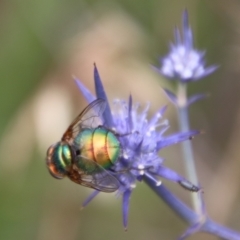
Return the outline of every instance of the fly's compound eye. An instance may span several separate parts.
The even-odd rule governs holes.
[[[72,157],[71,150],[68,144],[64,144],[58,143],[57,144],[50,146],[47,152],[47,156],[46,161],[48,169],[50,173],[54,178],[61,179],[66,176],[71,166],[71,162]]]

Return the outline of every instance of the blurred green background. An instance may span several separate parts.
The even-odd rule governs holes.
[[[77,240],[136,239],[140,240],[165,239],[175,239],[188,227],[144,184],[139,184],[131,197],[128,232],[124,231],[122,226],[121,199],[116,199],[114,194],[101,194],[84,210],[80,211],[81,204],[91,191],[75,184],[66,179],[58,181],[50,176],[45,165],[45,156],[48,146],[59,140],[67,126],[86,104],[72,80],[72,75],[78,76],[89,88],[93,90],[93,63],[96,62],[110,99],[125,98],[131,93],[136,101],[143,103],[150,101],[152,113],[163,105],[168,104],[166,116],[172,126],[168,134],[178,130],[175,109],[168,101],[161,90],[161,85],[174,90],[174,85],[161,78],[151,68],[150,64],[157,65],[159,55],[164,56],[168,50],[168,44],[173,38],[174,25],[181,26],[182,13],[185,8],[189,10],[190,23],[194,32],[196,47],[207,50],[207,63],[221,65],[216,73],[204,80],[190,85],[190,94],[201,92],[211,93],[209,98],[194,105],[191,109],[191,125],[193,129],[202,129],[207,133],[198,137],[193,140],[199,178],[204,189],[204,197],[209,215],[218,222],[240,231],[240,150],[239,146],[240,140],[240,67],[240,2],[236,0],[187,1],[179,0],[166,1],[160,0],[139,1],[117,0],[108,1],[72,0],[22,0],[0,1],[0,205],[0,240],[7,240],[51,240]],[[166,159],[165,164],[184,175],[184,168],[180,145],[163,150],[160,155]],[[170,189],[184,201],[190,205],[190,194],[177,185],[164,181]],[[218,239],[206,234],[198,234],[188,239]]]

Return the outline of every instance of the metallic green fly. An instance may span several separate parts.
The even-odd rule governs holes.
[[[121,153],[121,145],[117,134],[103,125],[101,117],[106,105],[105,99],[97,99],[89,104],[77,117],[67,129],[63,135],[62,139],[48,148],[46,161],[49,171],[52,176],[58,179],[61,179],[66,176],[72,181],[78,184],[95,189],[99,191],[108,192],[115,192],[119,187],[119,182],[113,175],[110,170],[113,165],[118,161]]]

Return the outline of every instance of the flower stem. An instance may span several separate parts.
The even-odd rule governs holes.
[[[180,128],[182,132],[186,132],[190,130],[188,112],[187,91],[187,84],[179,81],[178,86],[177,96],[178,100],[178,106],[177,106]],[[192,145],[191,141],[184,141],[182,144],[183,154],[185,163],[186,173],[189,181],[195,185],[199,186],[198,178],[197,175],[196,170],[193,153],[192,149]],[[200,193],[193,193],[191,195],[192,197],[192,201],[193,207],[196,212],[197,213],[201,214],[202,210],[202,202],[201,198]]]
[[[197,223],[200,219],[198,214],[197,214],[193,211],[181,201],[163,185],[157,186],[155,181],[146,176],[145,175],[144,180],[151,188],[169,207],[181,218],[189,224],[191,229],[192,225]],[[206,216],[206,217],[205,221],[201,225],[199,230],[203,232],[207,232],[226,240],[239,240],[240,238],[240,233],[230,229],[217,223],[216,223]]]

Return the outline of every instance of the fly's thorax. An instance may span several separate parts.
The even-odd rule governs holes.
[[[97,171],[102,168],[93,167],[97,164],[96,163],[100,166],[105,169],[109,169],[118,159],[121,151],[120,143],[116,135],[111,131],[103,127],[99,127],[94,129],[83,129],[75,139],[75,145],[79,145],[79,156],[77,159],[76,165],[81,169],[89,174]]]
[[[47,152],[47,158],[46,160],[49,171],[54,178],[60,179],[67,175],[67,174],[71,167],[72,163],[72,153],[71,148],[67,143],[59,142],[55,144],[51,146],[50,146]]]

